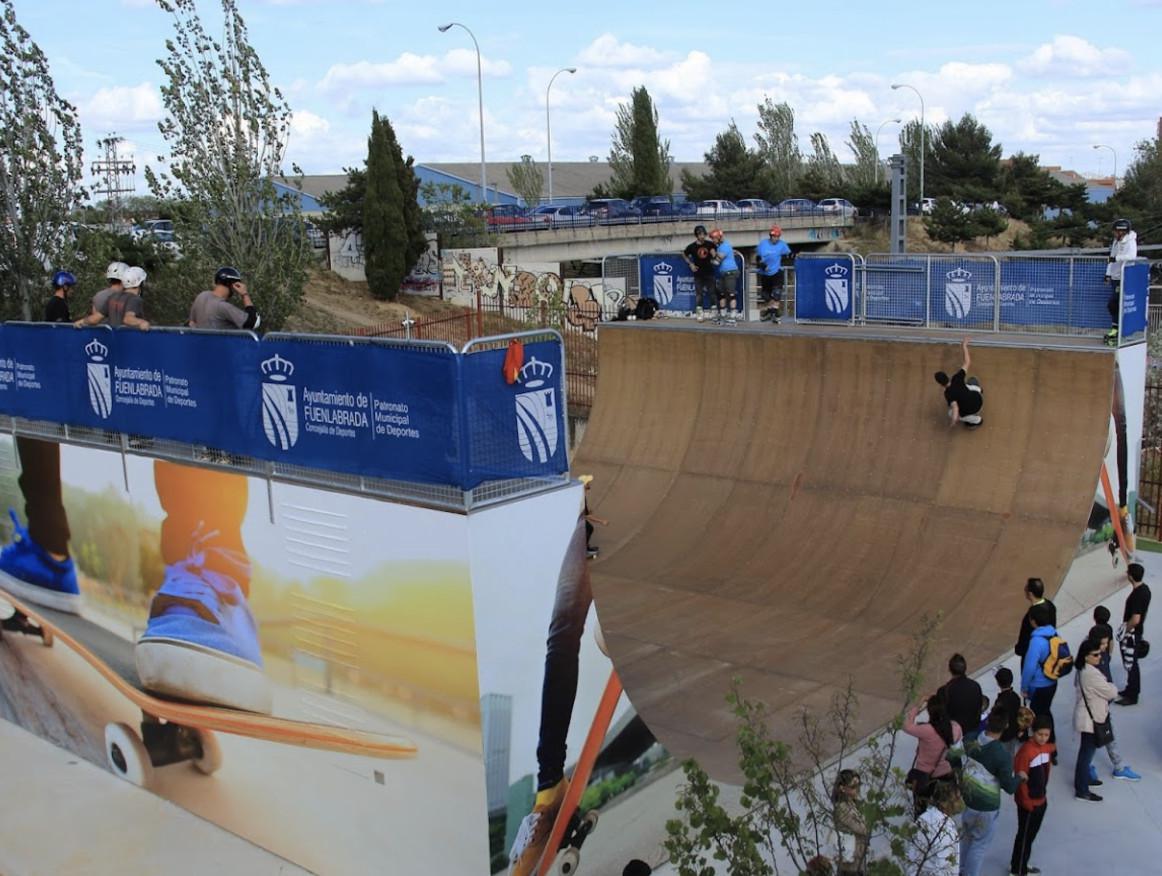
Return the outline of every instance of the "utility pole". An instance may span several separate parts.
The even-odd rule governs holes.
[[[104,157],[91,163],[91,171],[93,175],[101,178],[103,187],[94,190],[95,195],[104,195],[107,203],[107,221],[110,229],[115,230],[121,217],[121,203],[123,195],[131,195],[135,190],[133,179],[137,168],[131,158],[120,158],[119,147],[125,140],[112,132],[104,138],[97,141],[97,145],[102,151]]]

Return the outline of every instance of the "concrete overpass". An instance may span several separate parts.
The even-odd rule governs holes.
[[[671,253],[681,251],[693,238],[694,225],[703,224],[708,228],[719,227],[726,233],[728,241],[737,249],[750,249],[766,236],[771,224],[779,224],[783,230],[783,239],[791,246],[820,245],[843,237],[855,222],[851,216],[835,215],[780,216],[774,215],[717,217],[708,215],[637,219],[628,220],[624,223],[530,229],[525,227],[497,232],[507,262],[556,262],[595,258],[624,253]]]

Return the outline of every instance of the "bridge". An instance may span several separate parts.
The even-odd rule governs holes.
[[[721,215],[686,215],[674,217],[639,217],[617,220],[605,220],[593,225],[559,225],[551,227],[520,225],[494,228],[508,262],[532,263],[592,259],[623,253],[679,253],[693,238],[692,231],[696,224],[721,228],[736,249],[749,249],[765,238],[771,225],[778,224],[783,230],[783,239],[790,245],[821,245],[844,237],[854,223],[853,217],[839,214],[782,215],[774,212],[767,214]]]

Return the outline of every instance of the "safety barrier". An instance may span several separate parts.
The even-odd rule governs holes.
[[[607,297],[607,302],[615,300],[619,302],[640,297],[651,297],[668,316],[691,315],[700,303],[695,300],[696,294],[693,274],[681,253],[637,254],[607,256],[602,261],[602,286],[608,290],[624,288],[624,293]],[[741,253],[735,251],[734,258],[737,271],[734,294],[736,311],[745,318],[749,310],[750,298],[748,278],[751,274]],[[617,307],[610,308],[608,303],[603,308],[602,315],[605,320],[613,319],[617,312]]]
[[[998,331],[1087,336],[1104,334],[1114,322],[1120,325],[1122,344],[1140,340],[1145,333],[1148,290],[1148,264],[1144,259],[1121,264],[1121,280],[1116,286],[1106,280],[1107,258],[1092,256],[1052,256],[1017,253],[989,254],[871,254],[864,260],[848,253],[802,254],[796,261],[796,321],[903,325],[963,331]]]
[[[561,336],[552,330],[521,333],[524,355],[516,383],[507,383],[502,371],[509,339],[470,342],[461,350],[443,342],[339,336],[272,334],[260,340],[250,332],[212,332],[189,329],[77,329],[67,324],[7,323],[0,327],[0,414],[13,432],[295,480],[329,483],[344,477],[364,491],[459,507],[472,503],[472,491],[489,481],[560,483],[567,471],[564,356]]]

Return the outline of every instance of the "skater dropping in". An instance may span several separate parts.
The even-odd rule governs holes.
[[[963,364],[950,378],[944,371],[937,371],[934,376],[937,383],[944,387],[943,393],[947,404],[950,427],[960,422],[969,428],[979,427],[982,422],[983,393],[978,378],[968,376],[971,360],[969,349],[969,338],[962,339]]]

